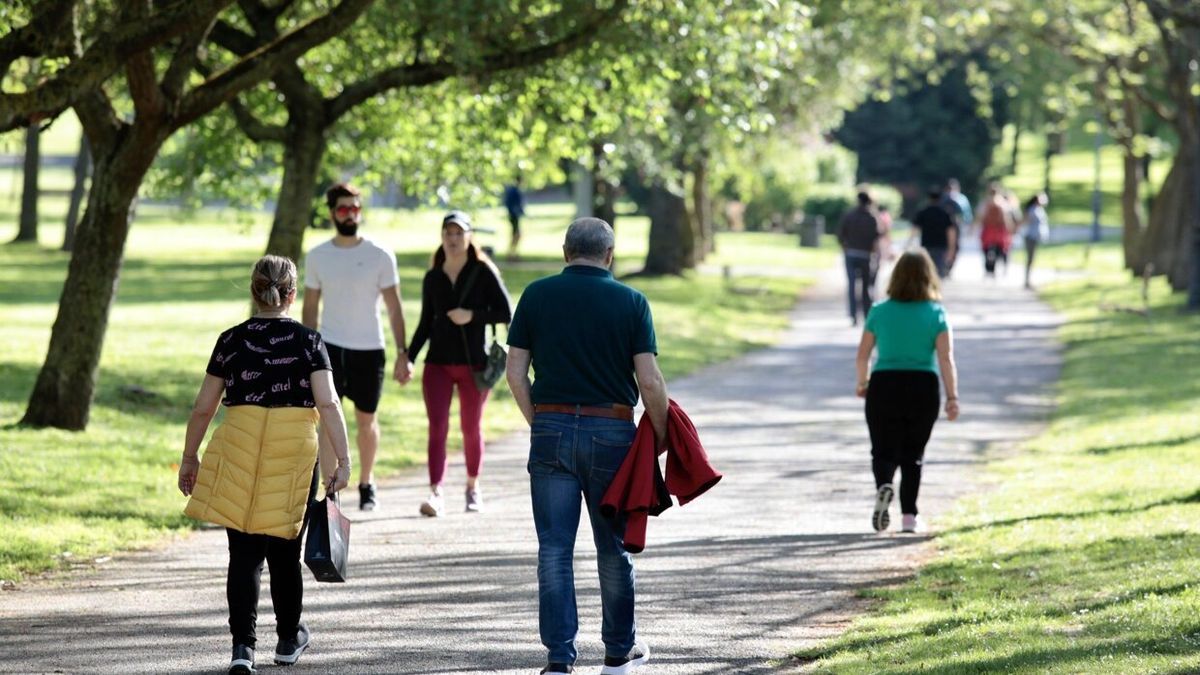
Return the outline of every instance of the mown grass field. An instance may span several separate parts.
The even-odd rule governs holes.
[[[866,594],[879,602],[841,638],[798,654],[817,673],[1200,673],[1200,476],[1195,469],[1200,456],[1200,340],[1200,317],[1178,313],[1183,297],[1170,294],[1161,279],[1150,285],[1149,318],[1111,308],[1142,308],[1141,285],[1120,270],[1120,248],[1106,245],[1092,249],[1085,277],[1048,286],[1041,293],[1067,320],[1060,335],[1066,350],[1057,410],[1047,430],[1012,456],[993,460],[987,467],[981,492],[935,522],[937,555],[906,584]],[[1077,267],[1083,256],[1079,245],[1046,248],[1042,264],[1063,268]]]
[[[73,563],[84,563],[118,550],[147,545],[193,525],[180,514],[185,500],[176,491],[174,478],[186,420],[213,343],[220,330],[244,319],[248,310],[248,272],[266,242],[269,215],[208,212],[187,215],[143,204],[132,232],[108,331],[89,428],[83,433],[17,428],[44,355],[69,257],[55,249],[61,235],[59,200],[45,199],[40,245],[0,245],[0,580],[10,580]],[[771,342],[781,330],[804,282],[796,277],[737,278],[729,284],[714,272],[680,278],[634,279],[630,283],[647,293],[654,309],[663,369],[670,378]],[[405,313],[411,334],[420,310],[419,283],[439,236],[439,212],[372,210],[364,232],[397,251]],[[383,438],[378,469],[384,476],[424,462],[425,417],[418,379],[405,388],[389,381],[380,411]],[[571,207],[553,204],[533,206],[519,265],[498,259],[515,300],[529,281],[561,269],[561,239]],[[833,248],[801,250],[788,235],[722,235],[715,263],[785,267],[792,271],[825,269],[833,262]],[[617,222],[619,273],[637,269],[645,255],[647,220],[625,216]],[[487,433],[493,437],[524,424],[503,385],[495,391],[486,414]],[[477,214],[477,225],[496,228],[496,233],[479,233],[479,242],[507,250],[507,225],[498,209]],[[0,242],[15,235],[15,205],[0,198]],[[313,231],[305,243],[310,247],[330,234]],[[452,430],[451,448],[460,443]],[[425,480],[419,471],[410,480]]]
[[[1092,199],[1096,178],[1095,136],[1083,123],[1068,129],[1064,152],[1051,158],[1050,203],[1047,209],[1051,225],[1089,225],[1093,222]],[[1027,131],[1021,135],[1018,149],[1016,171],[1010,171],[1011,154],[1015,135],[1011,126],[1006,128],[1003,140],[994,150],[993,170],[1005,187],[1010,188],[1023,203],[1044,187],[1046,135]],[[1099,170],[1101,203],[1100,222],[1103,226],[1119,227],[1121,223],[1121,201],[1123,172],[1121,148],[1106,136],[1101,145]],[[1170,166],[1169,157],[1162,157],[1151,162],[1148,193],[1153,194],[1165,178]]]

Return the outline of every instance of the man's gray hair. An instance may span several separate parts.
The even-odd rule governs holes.
[[[577,219],[570,224],[566,233],[564,243],[564,251],[568,260],[579,258],[601,261],[605,259],[608,251],[614,247],[614,233],[612,227],[602,219],[591,217],[584,217]]]

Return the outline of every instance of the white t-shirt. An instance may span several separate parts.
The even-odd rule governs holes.
[[[319,330],[325,342],[345,349],[364,350],[384,349],[385,343],[380,314],[380,290],[398,285],[399,278],[394,254],[364,237],[356,246],[346,248],[335,246],[331,239],[311,249],[305,258],[305,287],[320,290],[322,307]]]
[[[1031,207],[1027,211],[1028,217],[1030,222],[1026,227],[1024,235],[1027,239],[1037,242],[1046,242],[1049,238],[1049,230],[1047,213],[1041,205],[1036,205]]]

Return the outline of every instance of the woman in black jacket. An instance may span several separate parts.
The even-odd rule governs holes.
[[[478,512],[482,506],[478,480],[484,449],[481,425],[482,413],[489,391],[476,386],[473,372],[482,369],[486,361],[485,329],[488,324],[507,323],[511,321],[511,304],[497,268],[472,241],[470,218],[462,211],[452,211],[443,218],[441,234],[442,243],[433,255],[430,268],[423,279],[421,317],[408,349],[408,358],[414,361],[428,339],[429,347],[422,378],[422,385],[429,425],[427,450],[431,493],[419,508],[422,515],[437,517],[444,511],[442,484],[447,462],[446,444],[449,428],[449,413],[454,387],[458,387],[461,427],[468,475],[465,495],[467,512]]]

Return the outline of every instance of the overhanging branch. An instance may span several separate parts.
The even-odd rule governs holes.
[[[189,75],[198,63],[200,46],[205,42],[214,22],[211,20],[203,24],[198,25],[196,29],[185,34],[176,48],[162,82],[161,87],[166,97],[170,100],[175,101],[179,99]]]
[[[61,56],[72,57],[78,55],[78,49],[75,20],[75,6],[78,0],[48,0],[44,4],[44,9],[36,14],[29,23],[0,37],[0,76],[6,74],[16,58],[40,56]]]
[[[328,40],[353,24],[374,0],[344,0],[324,15],[312,20],[269,44],[250,52],[229,67],[215,74],[207,81],[186,95],[174,123],[177,127],[188,123],[231,99],[243,90],[270,77],[275,70],[312,48]]]
[[[125,65],[130,58],[210,20],[233,0],[161,0],[153,4],[154,12],[143,20],[135,21],[114,20],[112,25],[100,33],[82,54],[48,80],[27,91],[14,93],[0,92],[0,132],[23,126],[32,120],[66,109],[81,94],[95,89]],[[36,20],[49,21],[48,13],[60,3],[51,2],[38,5]]]
[[[456,75],[482,75],[533,66],[564,55],[585,44],[606,24],[616,20],[626,9],[629,0],[618,0],[609,9],[592,12],[570,32],[551,42],[522,50],[500,51],[487,55],[476,64],[462,65],[447,61],[408,64],[391,68],[349,85],[330,104],[331,119],[336,119],[366,100],[392,89],[429,85]]]
[[[236,96],[227,103],[233,113],[238,126],[247,137],[256,142],[285,142],[287,138],[284,126],[266,124],[257,118]]]

